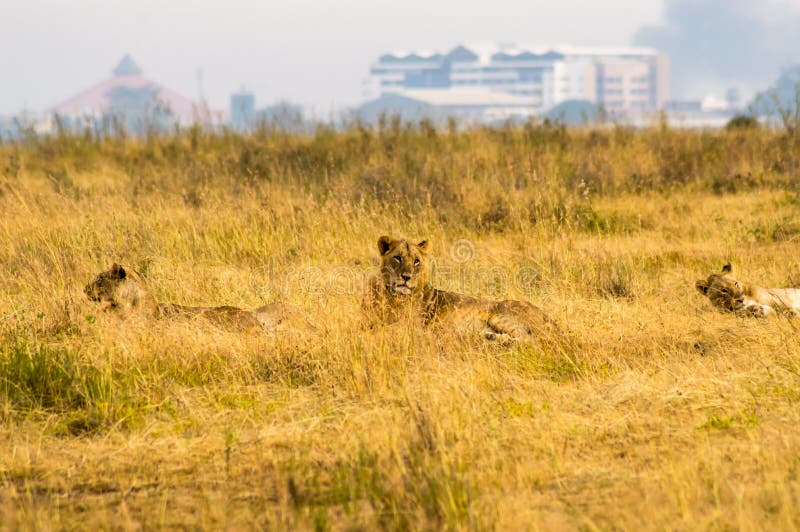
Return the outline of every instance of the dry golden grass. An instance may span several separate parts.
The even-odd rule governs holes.
[[[800,322],[785,319],[747,320],[716,312],[692,284],[731,259],[742,279],[774,286],[800,283],[800,198],[797,194],[798,142],[775,132],[567,131],[545,127],[447,132],[389,124],[376,133],[355,127],[339,134],[323,129],[306,138],[265,131],[248,138],[190,133],[141,141],[68,137],[0,149],[0,529],[252,528],[643,529],[799,529],[800,525]],[[376,239],[384,233],[432,239],[437,285],[478,295],[529,299],[559,321],[576,342],[567,348],[494,345],[408,328],[362,330],[359,311],[362,282],[377,266]],[[181,319],[120,321],[96,309],[80,292],[87,280],[115,260],[129,263],[145,276],[160,299],[189,304],[255,306],[281,299],[304,310],[318,331],[246,336]]]

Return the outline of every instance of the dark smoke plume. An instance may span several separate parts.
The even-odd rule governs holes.
[[[665,23],[661,26],[641,28],[634,37],[635,44],[653,47],[669,54],[673,98],[701,97],[711,92],[721,93],[727,87],[740,87],[745,93],[767,88],[779,75],[781,70],[800,60],[800,14],[786,4],[754,0],[665,0]]]

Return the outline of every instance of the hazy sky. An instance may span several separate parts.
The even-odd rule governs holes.
[[[663,19],[658,25],[645,25],[637,31],[633,39],[634,43],[648,46],[667,52],[670,58],[673,95],[678,98],[701,97],[710,93],[721,94],[727,87],[737,87],[746,99],[755,92],[762,90],[775,81],[783,68],[800,62],[800,3],[795,0],[766,2],[755,0],[664,0],[665,5]]]
[[[446,49],[464,40],[534,43],[568,43],[586,45],[629,45],[642,27],[658,28],[668,22],[663,0],[441,0],[338,0],[334,1],[160,0],[0,0],[0,114],[9,114],[25,108],[39,112],[106,78],[124,53],[130,53],[148,77],[193,99],[199,94],[198,71],[202,71],[202,90],[213,108],[227,107],[229,95],[243,85],[255,93],[259,107],[281,99],[314,106],[319,114],[357,102],[369,65],[380,53],[399,48],[425,48]],[[800,5],[800,0],[772,0],[778,2]]]

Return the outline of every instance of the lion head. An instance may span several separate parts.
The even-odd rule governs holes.
[[[732,265],[729,263],[723,266],[721,273],[712,274],[705,280],[698,280],[695,284],[696,289],[702,294],[708,297],[712,304],[717,308],[728,311],[736,311],[742,308],[744,301],[744,291],[741,285],[732,275]]]
[[[127,311],[140,308],[155,312],[158,308],[154,298],[148,291],[139,275],[133,270],[114,263],[109,270],[102,272],[96,276],[94,280],[85,286],[84,291],[90,301],[100,303],[102,310]]]
[[[378,246],[381,256],[381,278],[388,293],[397,296],[409,296],[422,290],[429,282],[429,263],[427,254],[429,247],[429,240],[423,240],[415,244],[405,239],[397,239],[387,236],[381,236],[378,241]]]

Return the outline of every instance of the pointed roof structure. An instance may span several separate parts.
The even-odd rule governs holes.
[[[116,77],[133,75],[134,76],[142,75],[142,71],[139,67],[133,60],[129,54],[125,54],[125,55],[119,63],[113,70],[113,75]]]
[[[203,116],[203,109],[193,101],[155,82],[144,77],[141,69],[128,53],[126,54],[112,71],[113,76],[87,89],[67,100],[49,109],[47,113],[67,117],[81,118],[87,116],[102,116],[108,114],[112,111],[113,96],[122,93],[128,94],[139,91],[149,93],[154,96],[153,105],[157,104],[168,108],[177,121],[184,124],[193,123]]]

